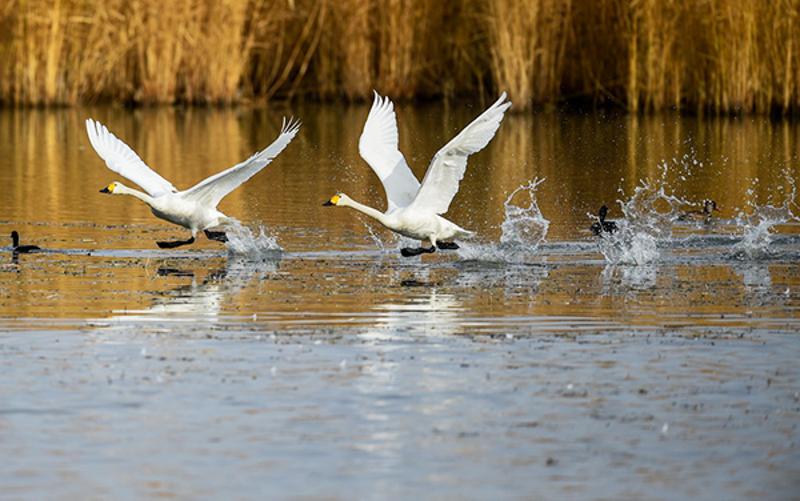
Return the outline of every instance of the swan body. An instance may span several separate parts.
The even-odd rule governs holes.
[[[181,242],[158,242],[160,247],[172,247],[192,243],[198,232],[203,230],[210,239],[225,241],[224,233],[207,231],[211,228],[226,225],[234,220],[217,210],[217,205],[228,194],[260,171],[288,146],[299,130],[300,122],[284,119],[280,134],[272,144],[239,164],[206,179],[186,190],[180,192],[169,182],[147,166],[135,152],[100,123],[87,119],[86,124],[90,143],[109,168],[144,188],[145,192],[130,188],[116,181],[101,189],[101,193],[132,196],[146,203],[156,217],[185,228],[191,232],[191,239]]]
[[[167,194],[156,197],[152,197],[123,185],[119,182],[115,182],[109,189],[109,193],[129,195],[140,199],[149,205],[152,213],[159,218],[191,230],[194,235],[199,231],[222,225],[228,222],[229,218],[215,208],[201,202],[172,194]]]
[[[388,98],[382,97],[376,93],[359,142],[359,153],[381,180],[387,199],[387,209],[383,212],[355,201],[343,193],[336,194],[323,205],[349,207],[374,219],[387,228],[408,238],[429,242],[430,249],[401,249],[403,256],[435,251],[437,247],[441,249],[454,249],[459,247],[451,239],[468,237],[473,233],[444,218],[464,176],[469,155],[482,150],[494,136],[503,118],[505,112],[512,104],[506,100],[505,93],[491,106],[466,127],[434,156],[421,184],[415,177],[398,148],[398,135],[396,118],[392,102]]]
[[[474,233],[465,229],[437,214],[421,212],[416,212],[407,208],[393,208],[384,213],[359,203],[342,193],[334,196],[327,205],[334,205],[352,208],[375,219],[385,227],[405,237],[422,241],[429,240],[433,246],[440,241],[470,236]]]

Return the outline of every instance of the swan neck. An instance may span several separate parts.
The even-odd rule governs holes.
[[[124,186],[118,186],[116,190],[119,194],[124,194],[132,196],[141,200],[149,205],[153,206],[154,199],[149,195],[134,189],[129,188]]]
[[[386,226],[385,214],[373,208],[357,202],[351,199],[346,199],[342,205],[350,207],[364,214],[377,220]]]

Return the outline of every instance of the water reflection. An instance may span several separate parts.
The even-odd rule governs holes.
[[[366,228],[362,220],[342,211],[325,211],[320,202],[343,187],[367,204],[381,206],[385,203],[379,181],[359,156],[357,144],[368,106],[300,104],[294,109],[127,109],[0,110],[0,183],[7,188],[0,199],[1,229],[17,228],[54,252],[19,261],[19,272],[0,275],[0,316],[13,317],[101,318],[112,314],[117,322],[132,314],[161,321],[194,315],[216,322],[254,312],[275,320],[265,327],[371,324],[373,313],[410,330],[414,314],[427,326],[429,311],[446,320],[429,324],[453,333],[465,330],[463,316],[486,317],[508,329],[498,318],[573,315],[612,317],[623,297],[633,297],[642,308],[681,309],[741,310],[742,279],[730,272],[708,271],[704,267],[728,268],[730,249],[742,236],[734,223],[735,209],[765,202],[771,194],[776,205],[784,201],[776,187],[800,176],[798,123],[747,119],[700,119],[665,115],[645,117],[549,114],[509,116],[488,148],[472,158],[449,218],[478,232],[477,255],[440,253],[413,261],[398,260],[395,250],[401,243],[381,227]],[[221,208],[254,229],[264,226],[288,256],[277,272],[281,280],[258,281],[250,268],[236,272],[221,245],[203,240],[181,255],[192,264],[175,264],[151,244],[172,232],[171,226],[154,221],[145,207],[111,200],[96,193],[96,187],[107,181],[108,171],[91,151],[81,124],[88,115],[103,121],[135,144],[141,156],[179,186],[188,186],[254,151],[274,136],[282,114],[298,115],[306,123],[296,146],[224,201]],[[658,260],[646,266],[607,268],[588,230],[588,213],[621,197],[619,187],[630,195],[643,177],[659,179],[662,160],[671,165],[662,179],[682,201],[716,200],[723,210],[719,226],[679,227],[668,242],[657,241]],[[399,105],[400,146],[414,171],[421,177],[432,155],[472,116],[469,109]],[[783,224],[769,245],[781,251],[764,256],[768,271],[793,288],[798,242],[785,236],[799,229]],[[509,250],[498,244],[513,215],[504,204],[510,193],[538,177],[548,179],[535,189],[535,206],[516,200],[523,212],[516,233],[534,236]],[[680,287],[704,290],[703,274],[710,274],[728,294],[717,298],[702,296],[701,306],[687,305]],[[208,269],[225,269],[225,278],[215,277]],[[156,267],[174,268],[180,276],[165,269],[159,277]]]
[[[636,266],[608,264],[603,269],[601,275],[605,293],[617,293],[621,291],[630,291],[652,289],[656,286],[656,281],[658,270],[658,266],[652,264]]]
[[[437,291],[436,287],[431,287],[424,284],[410,284],[405,287],[409,289],[407,302],[398,302],[378,304],[373,308],[378,315],[375,328],[361,336],[365,339],[393,338],[399,336],[446,336],[458,333],[463,320],[464,311],[459,300],[453,295]]]
[[[179,323],[184,322],[213,324],[221,320],[221,313],[226,303],[234,300],[238,294],[252,282],[264,280],[266,276],[278,270],[280,261],[275,259],[254,261],[234,258],[226,260],[225,267],[215,270],[205,270],[200,268],[176,267],[161,265],[156,272],[156,277],[176,277],[180,279],[190,278],[190,282],[159,293],[152,301],[152,305],[145,309],[120,312],[99,323],[105,324],[109,322],[115,327],[127,327],[145,322],[152,324]],[[228,314],[225,319],[231,319]]]
[[[751,306],[757,306],[768,304],[774,307],[780,307],[786,304],[787,295],[784,290],[775,291],[773,287],[773,281],[769,263],[737,263],[732,266],[732,271],[741,278],[744,289],[743,299],[744,304]]]

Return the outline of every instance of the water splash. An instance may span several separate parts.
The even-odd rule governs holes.
[[[536,199],[537,188],[545,179],[536,178],[528,183],[518,187],[508,196],[504,203],[504,219],[501,225],[501,235],[499,243],[480,244],[464,243],[458,253],[461,258],[481,261],[522,262],[535,255],[540,245],[545,242],[550,222],[543,216]],[[522,199],[520,206],[511,202],[516,199]]]
[[[226,244],[229,255],[244,256],[253,258],[268,257],[273,257],[279,255],[283,250],[279,245],[276,238],[266,230],[263,226],[259,225],[257,235],[248,227],[243,225],[235,220],[226,227],[226,233],[228,240]]]
[[[393,254],[397,253],[400,247],[419,247],[419,241],[407,238],[395,233],[391,232],[387,235],[385,239],[380,236],[373,225],[362,219],[362,223],[367,231],[369,238],[381,254]]]
[[[500,240],[501,246],[533,248],[534,251],[544,242],[549,226],[549,221],[543,217],[536,199],[536,193],[537,187],[546,180],[537,178],[526,184],[517,188],[509,195],[504,203],[505,218],[501,226],[502,233]],[[511,204],[518,193],[523,193],[527,195],[528,199],[527,207]]]
[[[627,201],[618,200],[624,217],[616,222],[618,230],[613,233],[604,233],[598,240],[599,247],[607,262],[612,264],[643,265],[657,261],[660,256],[658,241],[669,240],[672,234],[672,224],[679,213],[679,208],[688,203],[685,199],[676,196],[667,179],[671,164],[663,161],[659,167],[661,174],[656,180],[647,179],[640,181],[633,194]],[[598,216],[590,215],[596,221]]]
[[[770,248],[773,238],[772,230],[775,226],[786,223],[800,220],[791,209],[797,207],[795,202],[796,196],[796,184],[794,178],[786,171],[785,176],[789,187],[787,191],[784,186],[779,186],[776,193],[784,195],[782,202],[775,202],[771,195],[765,205],[758,205],[755,200],[755,186],[758,182],[758,178],[753,180],[750,187],[747,191],[748,199],[748,209],[739,212],[735,219],[737,227],[741,229],[741,241],[733,246],[730,257],[741,260],[758,260],[773,257],[776,252]]]
[[[363,221],[362,222],[368,233],[369,237],[378,249],[383,253],[387,252],[387,247],[383,241],[380,237],[375,231],[371,225]]]

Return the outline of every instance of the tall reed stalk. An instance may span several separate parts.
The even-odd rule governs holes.
[[[490,44],[492,76],[495,82],[508,91],[518,106],[525,107],[550,101],[558,94],[558,87],[561,80],[565,45],[572,0],[545,0],[534,2],[523,0],[488,0],[489,6],[487,20]]]
[[[227,103],[307,95],[323,99],[369,100],[372,88],[398,99],[434,96],[494,95],[506,89],[518,109],[576,100],[622,106],[633,112],[675,108],[715,113],[741,112],[788,113],[800,110],[800,0],[449,0],[175,0],[165,3],[160,0],[6,0],[0,4],[0,103],[16,105],[51,105],[103,100],[138,103]]]

